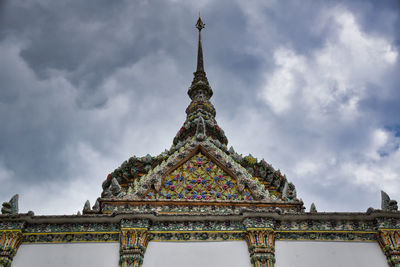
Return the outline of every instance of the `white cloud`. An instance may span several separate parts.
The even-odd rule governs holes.
[[[275,68],[265,73],[265,82],[258,95],[270,109],[274,116],[268,119],[274,121],[274,125],[267,129],[260,127],[261,122],[257,123],[259,131],[267,133],[267,139],[279,144],[278,149],[273,151],[271,159],[293,180],[300,185],[299,195],[309,202],[320,200],[324,208],[339,210],[346,210],[343,198],[329,201],[316,190],[332,191],[341,188],[336,194],[356,198],[354,190],[367,191],[377,195],[369,200],[379,199],[378,189],[383,189],[396,196],[400,195],[400,169],[398,165],[400,155],[399,146],[400,140],[374,117],[360,109],[361,102],[376,88],[380,90],[391,90],[385,87],[387,76],[396,67],[398,52],[389,40],[384,37],[370,34],[363,31],[356,18],[350,11],[342,7],[338,7],[326,11],[320,15],[320,24],[313,29],[313,34],[326,36],[321,46],[304,54],[299,53],[288,45],[276,49],[273,54]],[[265,145],[254,149],[260,151]],[[276,135],[270,131],[282,133]],[[365,202],[364,205],[372,205]]]
[[[263,99],[267,101],[267,102],[276,113],[281,113],[291,108],[291,103],[297,92],[297,88],[301,82],[301,78],[306,71],[306,63],[304,57],[295,54],[292,50],[286,49],[278,49],[273,56],[277,67],[279,68],[268,81],[267,88],[261,94]]]
[[[374,160],[367,160],[360,162],[352,162],[344,163],[342,167],[344,172],[354,177],[353,182],[359,185],[375,188],[380,188],[386,191],[390,194],[399,195],[400,181],[400,168],[398,164],[400,161],[400,150],[396,150],[396,151],[384,157],[381,157]]]
[[[294,172],[300,177],[308,175],[312,175],[316,173],[317,173],[320,168],[319,164],[316,163],[318,162],[308,160],[305,160],[301,161],[296,164]]]
[[[318,120],[329,114],[333,114],[344,120],[351,120],[358,117],[358,103],[365,95],[366,86],[370,83],[381,83],[385,74],[396,62],[398,53],[388,40],[382,37],[369,35],[361,30],[353,14],[348,10],[341,8],[336,8],[321,15],[321,26],[317,30],[322,33],[327,29],[328,25],[336,29],[326,39],[323,46],[311,52],[308,56],[299,54],[287,47],[278,48],[274,53],[275,71],[266,75],[266,83],[260,94],[261,98],[268,104],[275,113],[280,114],[291,111],[299,107],[307,112],[309,117]]]
[[[382,148],[387,144],[389,136],[389,133],[381,129],[375,129],[375,130],[371,132],[370,142],[370,146],[369,150],[366,151],[366,155],[368,159],[369,158],[373,160],[377,160],[381,157],[380,153]]]

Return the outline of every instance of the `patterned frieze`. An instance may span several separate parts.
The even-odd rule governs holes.
[[[275,236],[276,240],[306,240],[313,241],[311,240],[326,241],[376,241],[376,224],[375,220],[370,220],[332,219],[328,220],[320,219],[316,219],[308,218],[310,219],[296,220],[281,220],[276,222],[274,228],[276,232]]]
[[[392,218],[382,217],[378,217],[376,220],[376,225],[378,229],[400,229],[400,218]]]
[[[120,227],[118,223],[66,223],[62,224],[58,223],[41,223],[37,224],[28,224],[23,233],[23,243],[62,243],[85,242],[119,242],[119,235]]]
[[[244,225],[239,221],[232,221],[228,220],[222,221],[212,221],[207,220],[203,221],[194,221],[172,222],[167,221],[161,222],[155,222],[149,229],[151,232],[170,231],[188,232],[193,231],[227,231],[225,232],[234,231],[244,231],[245,229]]]
[[[102,220],[111,222],[83,222],[72,216],[60,216],[57,221],[65,220],[65,223],[41,222],[34,217],[24,218],[17,220],[3,220],[0,224],[0,230],[20,230],[23,235],[23,242],[30,243],[83,242],[118,242],[121,230],[128,229],[146,229],[152,235],[154,240],[168,240],[173,241],[178,240],[201,241],[208,235],[206,240],[235,240],[240,239],[241,234],[250,228],[265,228],[274,229],[277,240],[307,240],[336,241],[376,241],[376,236],[379,230],[392,229],[399,229],[399,219],[395,216],[379,216],[363,215],[358,213],[353,215],[349,213],[337,214],[320,214],[308,215],[303,213],[295,214],[285,214],[257,212],[251,210],[243,214],[229,215],[224,214],[204,216],[200,216],[195,212],[189,212],[185,214],[165,213],[157,214],[150,212],[139,214],[122,214],[118,215],[112,214],[106,217],[102,217]],[[227,209],[233,206],[222,206]],[[193,205],[193,209],[199,207]],[[207,235],[200,235],[205,232]]]
[[[24,228],[25,224],[25,222],[21,221],[0,221],[0,231],[5,230],[20,230]]]
[[[149,232],[151,233],[153,241],[223,241],[243,240],[243,234],[245,231],[244,225],[239,221],[232,221],[228,220],[224,221],[212,221],[207,220],[203,221],[195,221],[173,222],[163,221],[165,222],[156,222],[150,227]]]
[[[11,266],[11,263],[19,247],[22,242],[22,234],[21,230],[0,230],[0,267],[7,267]]]
[[[153,213],[161,215],[165,214],[188,215],[198,214],[199,215],[239,215],[245,212],[268,213],[278,212],[283,214],[290,213],[295,213],[299,211],[300,206],[292,205],[287,205],[284,203],[274,205],[279,207],[273,207],[266,205],[258,205],[254,204],[244,205],[237,205],[240,203],[217,203],[213,204],[205,203],[200,203],[193,201],[189,201],[183,205],[178,203],[169,202],[163,203],[163,205],[158,204],[155,202],[143,202],[139,204],[121,203],[106,202],[102,204],[102,212],[106,214],[115,213]]]
[[[174,231],[150,231],[151,235],[152,241],[166,241],[170,242],[195,241],[237,241],[244,240],[244,231]]]
[[[67,232],[65,233],[31,233],[23,234],[23,242],[26,243],[65,243],[88,242],[119,242],[119,232]]]
[[[283,231],[275,233],[275,239],[278,240],[303,241],[350,241],[361,242],[376,241],[376,232],[366,232],[360,231],[358,232],[354,231]]]
[[[74,232],[118,232],[120,228],[119,223],[39,223],[37,224],[28,224],[24,230],[25,233],[53,233]]]
[[[245,218],[247,219],[243,220],[243,223],[247,229],[252,228],[267,228],[274,229],[277,223],[276,222],[274,219],[259,217],[251,217],[249,218]]]
[[[142,228],[148,229],[152,224],[151,220],[145,219],[140,219],[135,218],[131,219],[122,219],[120,225],[121,229],[128,229],[135,228],[133,229]]]
[[[374,220],[334,220],[306,219],[304,220],[286,220],[278,221],[274,226],[276,231],[376,231],[376,224]]]

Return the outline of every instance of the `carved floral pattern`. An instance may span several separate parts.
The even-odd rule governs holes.
[[[152,240],[155,241],[234,241],[243,240],[243,235],[244,231],[226,231],[217,232],[219,231],[213,232],[214,231],[208,232],[209,231],[189,232],[181,231],[175,232],[171,232],[165,231],[167,232],[151,232]]]
[[[88,242],[119,242],[119,232],[94,233],[88,232],[83,232],[81,233],[58,233],[38,234],[32,233],[34,234],[24,234],[23,239],[23,243],[65,243]]]
[[[187,205],[175,205],[175,203],[172,199],[170,204],[159,205],[154,201],[143,202],[139,205],[133,205],[117,203],[109,203],[105,202],[103,205],[103,212],[108,213],[119,212],[124,213],[128,212],[143,213],[156,213],[154,214],[172,213],[182,215],[192,215],[196,214],[207,215],[239,215],[246,211],[262,213],[273,213],[278,211],[277,207],[265,206],[256,206],[254,202],[246,206],[228,205],[217,205],[208,201],[198,200],[187,200]],[[283,208],[279,212],[286,213],[295,213],[302,210],[302,203],[294,203]],[[193,202],[202,202],[200,206]]]
[[[248,188],[245,188],[242,193],[238,189],[237,183],[235,179],[231,177],[223,170],[212,161],[200,152],[194,156],[180,167],[175,170],[163,180],[163,185],[158,193],[154,190],[150,191],[145,198],[148,199],[177,199],[210,200],[253,200],[253,196]]]
[[[73,232],[118,232],[120,228],[118,223],[61,223],[43,223],[39,224],[28,224],[24,231],[28,233],[52,233]]]

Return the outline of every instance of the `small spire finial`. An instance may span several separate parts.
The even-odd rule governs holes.
[[[226,145],[228,142],[223,130],[218,127],[215,119],[216,111],[210,100],[213,94],[212,88],[210,86],[204,70],[201,31],[205,25],[199,14],[198,20],[195,26],[198,30],[198,43],[197,66],[192,83],[187,92],[192,101],[188,106],[186,110],[187,118],[183,127],[178,132],[173,141],[173,145],[177,147],[191,139],[192,137],[201,142],[209,138],[216,140],[221,144]]]
[[[191,99],[195,98],[198,92],[206,92],[206,98],[209,99],[212,95],[213,93],[211,87],[210,87],[204,70],[203,53],[202,44],[201,31],[204,27],[205,25],[200,16],[199,17],[195,26],[198,30],[198,45],[197,62],[197,66],[196,71],[192,74],[194,74],[194,78],[190,87],[188,93]]]
[[[201,18],[199,13],[199,17],[195,26],[199,31],[198,44],[198,50],[197,67],[196,72],[197,74],[202,73],[204,73],[203,58],[202,46],[201,35],[201,31],[204,27],[205,25]]]
[[[195,26],[196,26],[196,27],[200,32],[205,26],[205,25],[200,16],[200,12],[199,14],[199,17]]]

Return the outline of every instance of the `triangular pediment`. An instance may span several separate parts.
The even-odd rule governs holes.
[[[223,151],[207,140],[200,142],[194,140],[193,143],[189,143],[168,158],[161,164],[140,179],[126,196],[127,199],[180,200],[221,201],[238,201],[269,200],[269,193],[260,182]]]
[[[144,199],[158,199],[162,200],[169,199],[184,199],[188,200],[192,199],[197,200],[253,200],[254,198],[251,192],[248,188],[244,188],[244,190],[239,190],[236,178],[233,177],[227,173],[227,171],[220,167],[218,163],[205,155],[200,149],[197,153],[166,175],[162,181],[162,186],[158,192],[154,189],[149,190]]]

